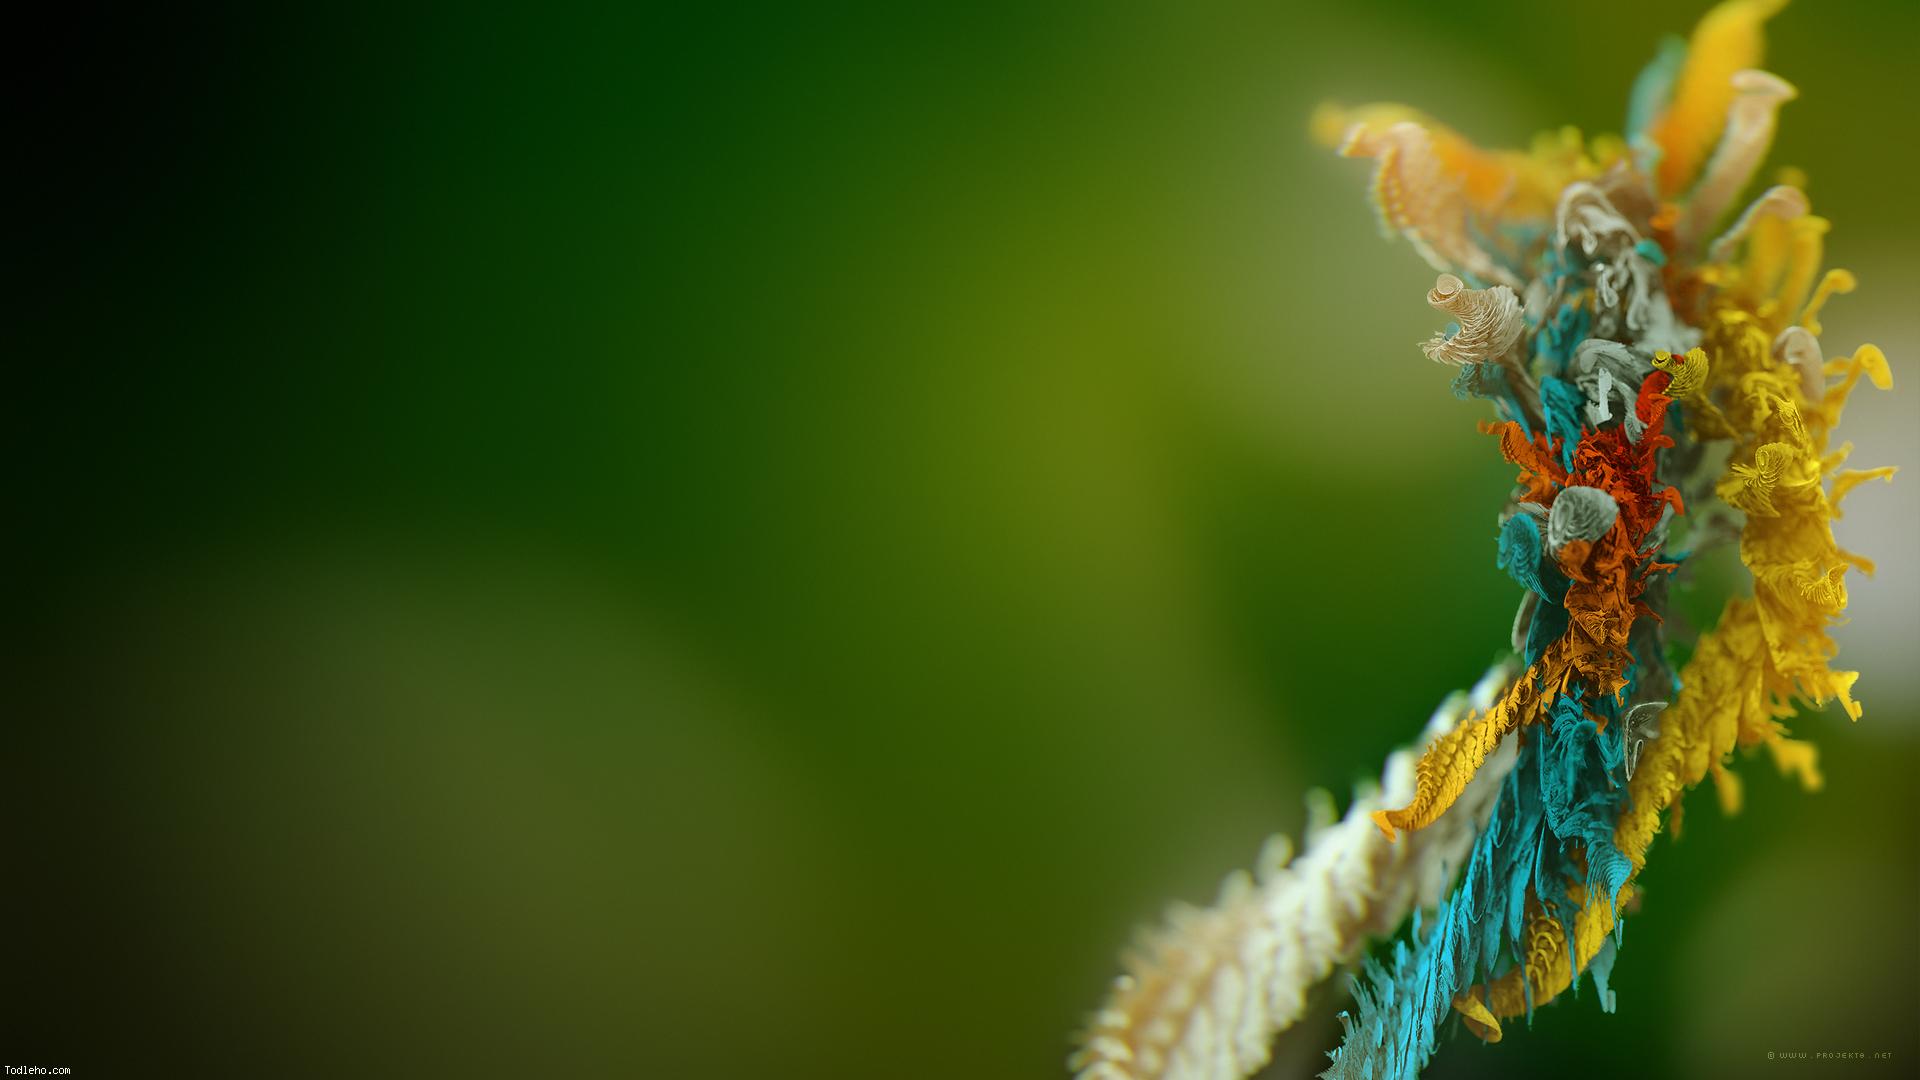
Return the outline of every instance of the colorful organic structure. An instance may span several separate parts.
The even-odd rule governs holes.
[[[1795,89],[1759,69],[1762,24],[1785,0],[1730,0],[1707,14],[1688,43],[1670,42],[1635,83],[1625,138],[1541,137],[1531,152],[1484,150],[1404,106],[1322,107],[1314,130],[1346,155],[1374,161],[1372,193],[1384,228],[1406,238],[1440,275],[1426,301],[1452,321],[1422,347],[1429,359],[1456,367],[1454,393],[1491,402],[1499,421],[1481,424],[1519,474],[1500,521],[1497,558],[1522,591],[1511,643],[1519,659],[1483,681],[1475,708],[1435,718],[1410,781],[1390,763],[1384,797],[1364,797],[1343,826],[1322,832],[1301,862],[1271,868],[1260,891],[1231,886],[1216,910],[1181,913],[1122,978],[1073,1062],[1083,1079],[1246,1076],[1266,1061],[1271,1038],[1298,1017],[1306,989],[1415,907],[1414,932],[1363,970],[1328,1077],[1410,1078],[1427,1063],[1452,1012],[1486,1040],[1590,972],[1603,1010],[1620,926],[1664,811],[1710,774],[1727,810],[1739,808],[1740,783],[1726,765],[1735,747],[1764,746],[1780,769],[1820,785],[1813,747],[1788,737],[1782,720],[1835,699],[1857,720],[1853,672],[1832,670],[1829,630],[1846,605],[1845,572],[1872,564],[1836,546],[1829,525],[1851,487],[1894,471],[1841,469],[1851,447],[1831,442],[1845,402],[1862,377],[1889,387],[1887,360],[1871,344],[1829,361],[1819,340],[1821,306],[1855,286],[1850,273],[1820,270],[1825,222],[1788,175],[1736,215],[1730,214],[1769,147],[1777,111]],[[1696,548],[1735,538],[1753,583],[1696,642],[1669,642],[1664,618],[1669,580]],[[1668,664],[1672,644],[1691,645],[1677,674]],[[1380,831],[1354,828],[1364,812]]]

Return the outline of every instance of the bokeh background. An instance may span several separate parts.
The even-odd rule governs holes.
[[[1516,592],[1493,565],[1494,517],[1511,472],[1413,345],[1432,331],[1428,268],[1374,226],[1362,167],[1309,144],[1306,118],[1320,99],[1414,101],[1491,145],[1564,123],[1617,131],[1629,82],[1663,33],[1686,32],[1705,4],[1269,3],[957,6],[952,10],[450,8],[82,14],[62,36],[16,43],[36,64],[7,415],[11,459],[4,962],[0,1057],[93,1075],[547,1075],[681,1077],[1054,1077],[1131,927],[1176,898],[1201,901],[1273,831],[1299,831],[1309,787],[1347,795],[1505,640]],[[1842,1076],[1915,1067],[1920,729],[1920,475],[1853,495],[1840,538],[1883,561],[1838,636],[1868,712],[1803,716],[1830,783],[1810,796],[1749,760],[1747,812],[1724,820],[1706,791],[1689,800],[1684,838],[1658,844],[1615,976],[1620,1013],[1568,998],[1496,1048],[1456,1037],[1431,1075],[1809,1075],[1766,1051],[1892,1051]],[[1908,67],[1920,8],[1894,2],[1796,4],[1772,23],[1770,67],[1796,84],[1773,161],[1805,167],[1838,264],[1863,282],[1825,317],[1829,352],[1873,340],[1893,358],[1895,390],[1859,393],[1846,423],[1859,463],[1920,466],[1920,270]],[[1285,1051],[1276,1076],[1308,1070],[1336,1039],[1330,1004]],[[1735,576],[1707,566],[1682,606],[1709,620]]]

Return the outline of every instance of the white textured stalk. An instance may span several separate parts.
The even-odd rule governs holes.
[[[1378,790],[1362,790],[1340,821],[1331,821],[1330,799],[1321,794],[1308,830],[1306,851],[1289,863],[1293,845],[1283,834],[1269,839],[1252,874],[1238,870],[1226,879],[1214,907],[1173,906],[1162,926],[1146,931],[1068,1064],[1080,1080],[1238,1080],[1267,1064],[1275,1037],[1301,1018],[1309,990],[1357,956],[1367,939],[1392,933],[1415,906],[1431,907],[1446,895],[1516,758],[1511,735],[1483,765],[1460,798],[1436,823],[1391,843],[1369,819],[1374,810],[1404,805],[1414,794],[1415,763],[1428,741],[1454,727],[1469,711],[1489,708],[1517,675],[1518,665],[1508,660],[1491,668],[1469,694],[1455,693],[1434,713],[1418,745],[1390,754]]]

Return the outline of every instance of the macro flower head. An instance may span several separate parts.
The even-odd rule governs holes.
[[[1495,557],[1517,589],[1511,664],[1471,709],[1425,734],[1404,801],[1368,808],[1378,836],[1350,844],[1416,844],[1433,829],[1473,837],[1442,893],[1383,958],[1365,961],[1326,1077],[1410,1078],[1430,1060],[1450,1015],[1488,1041],[1589,975],[1603,1010],[1617,1008],[1608,982],[1652,841],[1684,791],[1711,775],[1727,810],[1742,802],[1733,751],[1758,747],[1810,789],[1823,782],[1813,745],[1790,736],[1785,721],[1835,700],[1856,720],[1855,673],[1831,667],[1850,571],[1872,572],[1871,562],[1836,545],[1830,525],[1848,491],[1893,469],[1843,469],[1850,447],[1832,440],[1849,396],[1862,381],[1890,386],[1888,361],[1872,344],[1828,357],[1819,317],[1828,300],[1855,288],[1852,274],[1822,266],[1827,221],[1815,215],[1797,174],[1785,171],[1743,203],[1762,171],[1780,110],[1798,91],[1761,65],[1764,25],[1785,0],[1729,0],[1708,12],[1687,42],[1665,45],[1631,85],[1625,132],[1587,139],[1569,128],[1539,136],[1528,150],[1482,150],[1437,119],[1403,105],[1322,106],[1311,120],[1313,135],[1345,156],[1371,162],[1370,194],[1382,228],[1407,242],[1438,274],[1425,302],[1445,320],[1419,350],[1453,370],[1452,391],[1493,411],[1480,428],[1517,473],[1498,515]],[[1259,1012],[1261,1001],[1299,1000],[1293,983],[1226,994],[1227,966],[1201,964],[1184,976],[1179,1039],[1139,997],[1116,997],[1077,1061],[1083,1077],[1242,1076],[1265,1059],[1246,1048],[1293,1019]],[[1671,582],[1717,537],[1735,544],[1752,583],[1704,634],[1679,640],[1668,610]],[[1280,959],[1235,967],[1276,977],[1303,940],[1343,960],[1361,953],[1361,923],[1265,924],[1259,943]],[[1343,880],[1351,909],[1367,908],[1390,890],[1384,881]],[[1246,952],[1240,941],[1214,944],[1208,956]],[[1297,921],[1327,916],[1310,906],[1290,910]],[[1227,1001],[1229,1015],[1208,1015],[1206,1001]],[[1214,1052],[1236,1031],[1234,1053]]]

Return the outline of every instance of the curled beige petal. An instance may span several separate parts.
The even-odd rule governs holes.
[[[1822,401],[1825,385],[1823,352],[1815,335],[1803,326],[1795,325],[1787,328],[1776,337],[1772,346],[1772,355],[1795,369],[1799,374],[1802,393],[1808,402]]]
[[[1486,360],[1498,362],[1519,338],[1525,327],[1522,305],[1512,289],[1504,285],[1496,285],[1488,289],[1470,289],[1454,274],[1441,274],[1427,298],[1430,306],[1453,316],[1460,326],[1454,334],[1439,333],[1421,346],[1429,360],[1457,365]]]
[[[1160,927],[1143,935],[1140,951],[1128,958],[1104,1005],[1091,1019],[1069,1064],[1079,1080],[1240,1080],[1268,1064],[1274,1039],[1303,1015],[1309,990],[1357,955],[1368,938],[1390,934],[1416,905],[1431,906],[1444,897],[1490,812],[1517,752],[1509,739],[1483,767],[1452,810],[1430,827],[1396,844],[1379,833],[1369,816],[1381,807],[1399,805],[1414,795],[1417,746],[1390,754],[1378,791],[1361,791],[1344,817],[1333,822],[1325,809],[1316,810],[1305,852],[1289,861],[1293,847],[1284,835],[1270,839],[1252,875],[1239,871],[1228,877],[1214,906],[1204,909],[1177,905]],[[1422,744],[1451,731],[1469,714],[1487,709],[1503,694],[1519,667],[1507,661],[1492,668],[1470,694],[1455,694],[1437,710],[1422,737]]]
[[[1737,245],[1762,217],[1791,221],[1810,213],[1810,205],[1804,193],[1797,188],[1785,184],[1772,187],[1751,203],[1731,227],[1711,244],[1708,251],[1709,262],[1726,262],[1730,260]]]
[[[1689,249],[1717,222],[1759,166],[1772,142],[1778,108],[1798,95],[1793,85],[1767,72],[1749,69],[1736,72],[1732,78],[1734,96],[1719,144],[1694,188],[1678,225],[1678,242]]]
[[[1376,163],[1371,195],[1384,228],[1402,233],[1434,270],[1464,272],[1481,280],[1516,286],[1520,282],[1469,235],[1468,224],[1471,211],[1461,180],[1449,173],[1436,153],[1430,132],[1418,122],[1402,121],[1378,130],[1364,123],[1353,124],[1339,150],[1343,156],[1372,158]]]

